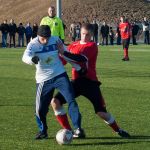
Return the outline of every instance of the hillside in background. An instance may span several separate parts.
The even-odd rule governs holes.
[[[147,2],[143,0],[62,0],[63,17],[62,17],[65,23],[65,24],[69,25],[74,21],[78,21],[82,22],[83,18],[87,16],[91,22],[94,16],[98,16],[96,17],[101,20],[105,19],[109,22],[113,21],[115,22],[117,18],[121,15],[125,15],[129,17],[129,18],[141,20],[144,16],[150,17],[150,3]],[[50,4],[55,6],[56,0],[25,0],[27,1],[21,0],[0,0],[0,22],[3,22],[4,19],[10,20],[12,17],[17,23],[21,22],[25,23],[29,21],[32,23],[35,22],[39,23],[42,17],[46,15],[47,15],[47,8],[48,8]]]

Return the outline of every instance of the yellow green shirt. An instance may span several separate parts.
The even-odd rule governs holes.
[[[53,36],[57,36],[61,39],[64,40],[64,31],[63,24],[61,19],[57,17],[50,18],[49,16],[45,17],[41,20],[40,26],[41,25],[48,25],[50,27],[51,31],[51,35]]]

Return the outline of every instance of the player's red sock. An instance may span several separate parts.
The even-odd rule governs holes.
[[[120,129],[112,115],[111,115],[109,120],[107,122],[105,119],[105,123],[109,125],[115,132],[118,132],[119,130]]]
[[[56,115],[57,120],[62,127],[66,129],[71,130],[71,127],[68,120],[67,114],[62,114],[64,115]]]
[[[128,49],[126,48],[124,48],[124,58],[128,58]]]
[[[108,125],[116,132],[118,132],[120,128],[119,127],[116,122],[115,120],[114,122]]]

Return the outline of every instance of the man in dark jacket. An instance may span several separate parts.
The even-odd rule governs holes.
[[[20,46],[24,47],[24,40],[25,28],[22,23],[20,23],[18,29],[17,27],[18,37],[18,45],[20,48]]]
[[[4,21],[1,25],[2,39],[2,47],[5,48],[7,47],[7,36],[9,31],[9,27],[7,23],[7,20],[4,20]]]
[[[133,45],[137,45],[137,44],[136,40],[137,36],[138,33],[140,28],[139,27],[136,23],[137,22],[133,22],[132,27],[132,39]]]
[[[94,43],[95,41],[97,45],[98,41],[98,25],[95,19],[93,22],[93,25],[94,33],[93,37]]]
[[[25,29],[26,41],[27,46],[30,41],[32,37],[32,33],[33,33],[30,23],[28,22]]]
[[[13,38],[13,43],[15,49],[16,46],[15,40],[15,36],[17,29],[17,28],[16,24],[15,24],[13,19],[10,20],[9,29],[9,38],[10,36],[9,46],[11,49],[11,42]]]
[[[104,45],[104,42],[105,40],[105,44],[108,45],[108,39],[109,31],[109,27],[104,20],[102,27],[101,27],[102,41],[102,45]]]

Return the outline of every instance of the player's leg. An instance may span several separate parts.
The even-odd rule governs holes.
[[[121,136],[124,137],[129,137],[130,135],[126,132],[120,129],[120,128],[116,122],[114,118],[111,114],[107,112],[105,102],[100,90],[99,85],[100,85],[99,82],[93,81],[88,81],[87,79],[86,84],[84,88],[83,95],[89,99],[93,105],[94,109],[95,109],[95,113],[101,118],[103,119],[105,123],[106,123],[116,132]],[[89,85],[91,86],[88,86]]]
[[[72,86],[66,73],[64,73],[55,80],[55,89],[56,87],[63,96],[67,102],[68,104],[68,109],[69,115],[73,124],[75,129],[77,128],[81,128],[81,114],[80,114],[78,106],[74,98],[74,92]]]
[[[48,82],[50,81],[51,80],[37,84],[36,101],[36,110],[35,114],[38,127],[39,127],[39,131],[35,138],[36,139],[44,139],[48,137],[47,130],[48,126],[47,128],[46,116],[48,112],[48,110],[49,104],[51,99],[49,98],[52,98],[54,90],[50,85]]]
[[[121,60],[125,61],[129,61],[128,50],[130,41],[129,37],[128,39],[123,39],[123,44],[124,54],[124,58]]]
[[[61,95],[62,94],[58,92],[55,96],[51,101],[51,105],[52,107],[57,120],[61,126],[61,127],[65,129],[72,130],[70,125],[68,119],[65,109],[63,108],[63,104],[67,102],[65,101],[64,97]]]

